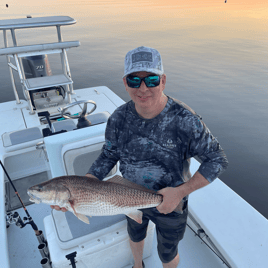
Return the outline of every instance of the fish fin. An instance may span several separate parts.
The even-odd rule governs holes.
[[[122,177],[118,175],[115,176],[107,180],[107,182],[115,183],[118,184],[132,188],[148,192],[152,193],[156,193],[156,191],[149,189],[141,185],[135,183]]]
[[[87,216],[84,215],[76,212],[74,205],[74,200],[69,200],[69,203],[73,210],[74,215],[79,219],[84,222],[88,224],[90,223],[87,217]]]
[[[140,224],[142,223],[142,219],[143,213],[141,211],[137,210],[136,211],[126,214],[128,217],[134,220]]]
[[[78,218],[79,219],[84,222],[88,224],[90,224],[89,220],[87,216],[82,214],[77,213],[75,214]]]

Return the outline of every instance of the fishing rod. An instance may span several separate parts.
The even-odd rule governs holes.
[[[35,232],[36,235],[40,235],[40,233],[37,226],[32,219],[23,202],[19,194],[10,178],[1,160],[0,159],[0,163],[7,177],[15,192],[28,218],[29,222],[25,224],[20,218],[19,223],[20,224],[22,229],[26,224],[30,224]]]
[[[46,244],[47,247],[47,243],[46,239],[45,239],[42,231],[38,229],[37,225],[36,225],[26,208],[19,194],[9,176],[1,160],[0,159],[0,163],[4,172],[5,173],[17,196],[27,216],[28,217],[24,217],[23,220],[22,220],[17,212],[16,211],[13,215],[13,219],[15,220],[17,226],[18,226],[21,228],[25,227],[28,224],[30,224],[34,231],[37,238],[39,242],[39,244]],[[29,222],[26,222],[27,221]]]
[[[20,227],[21,228],[25,227],[28,224],[30,224],[35,232],[37,238],[39,242],[39,244],[38,248],[43,259],[40,262],[43,268],[51,268],[51,264],[50,257],[47,245],[47,243],[46,239],[45,239],[42,231],[37,229],[39,228],[37,226],[34,222],[32,218],[26,208],[19,194],[9,176],[1,160],[0,159],[0,163],[4,172],[5,173],[17,196],[27,216],[22,220],[17,212],[14,213],[12,218],[13,218],[16,223],[16,225]],[[66,256],[67,259],[70,260],[72,267],[76,267],[75,263],[76,263],[75,259],[77,252],[74,252]],[[29,221],[25,223],[26,219],[27,220]]]

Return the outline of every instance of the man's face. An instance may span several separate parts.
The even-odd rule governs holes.
[[[127,84],[126,77],[123,78],[123,80],[126,90],[135,104],[136,109],[139,110],[149,109],[151,110],[158,109],[161,104],[161,99],[163,90],[165,89],[166,79],[166,75],[164,74],[161,79],[159,86],[148,88],[145,84],[143,80],[139,88],[130,88]],[[141,78],[145,77],[149,75],[154,75],[156,74],[146,72],[142,71],[144,72],[140,72],[132,73],[131,75],[140,77]]]

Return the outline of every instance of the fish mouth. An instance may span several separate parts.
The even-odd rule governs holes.
[[[28,190],[27,193],[30,197],[29,201],[30,201],[37,204],[42,203],[42,202],[41,198],[37,197],[30,192]]]

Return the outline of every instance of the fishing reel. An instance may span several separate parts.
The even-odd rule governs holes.
[[[10,224],[14,224],[19,227],[22,228],[23,228],[28,224],[32,224],[32,219],[30,218],[24,217],[23,220],[21,218],[18,212],[13,212],[15,213],[9,212],[11,213],[8,213],[6,217],[7,227],[11,226],[10,225]],[[29,222],[26,222],[27,221]]]
[[[13,212],[15,213],[9,212],[11,213],[8,213],[6,217],[6,221],[9,227],[10,224],[17,224],[15,225],[21,228],[25,227],[27,225],[23,222],[27,220],[27,217],[24,217],[23,220],[21,218],[18,212]]]

